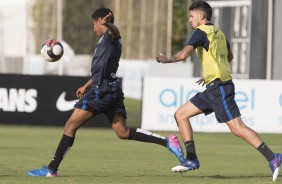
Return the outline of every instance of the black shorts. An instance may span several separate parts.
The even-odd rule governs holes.
[[[198,93],[193,97],[189,100],[206,115],[207,115],[213,112],[215,112],[215,114],[217,121],[221,123],[230,121],[231,120],[237,117],[241,116],[239,109],[234,98],[235,94],[235,88],[233,83],[232,80],[230,80],[226,82],[221,82],[218,78],[207,85],[207,89],[205,91]]]
[[[85,95],[85,96],[78,101],[74,106],[76,108],[93,112],[93,115],[101,114],[102,113],[106,115],[110,123],[112,123],[113,118],[116,112],[117,113],[118,112],[123,114],[126,119],[126,110],[124,104],[124,94],[121,88],[117,89],[113,91],[100,89],[101,88],[92,87]]]

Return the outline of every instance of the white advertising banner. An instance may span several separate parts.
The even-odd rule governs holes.
[[[176,110],[198,92],[205,90],[205,87],[199,86],[196,82],[199,78],[175,78],[153,77],[145,77],[144,80],[142,108],[142,128],[150,130],[167,131],[178,131],[178,128],[174,119],[174,114]],[[233,80],[235,87],[235,99],[240,110],[242,119],[245,124],[259,133],[282,133],[282,81],[250,80]],[[218,123],[215,117],[214,113],[207,116],[202,114],[191,118],[191,123],[194,131],[199,132],[229,132],[229,130],[225,123]]]
[[[122,59],[119,63],[119,68],[117,72],[117,76],[122,78],[122,86],[125,97],[129,98],[140,99],[141,99],[142,93],[142,80],[144,76],[148,73],[148,62],[136,60],[128,60]]]

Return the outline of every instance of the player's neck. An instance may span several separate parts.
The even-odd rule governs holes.
[[[199,26],[204,25],[208,23],[209,23],[209,21],[205,19],[204,19],[199,22]]]

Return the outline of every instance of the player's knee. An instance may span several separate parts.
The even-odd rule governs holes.
[[[178,111],[177,110],[174,114],[174,117],[176,121],[179,120],[180,116]]]
[[[183,120],[184,118],[185,120],[184,114],[179,110],[178,110],[174,113],[174,117],[177,123],[178,122],[179,122]]]
[[[232,134],[239,137],[242,137],[248,129],[243,123],[237,124],[239,123],[235,124],[235,123],[234,121],[232,125],[229,125],[229,128]]]
[[[129,130],[125,130],[127,131],[122,131],[116,132],[117,137],[120,139],[128,139],[129,137]]]
[[[233,128],[232,130],[231,128],[231,133],[236,136],[240,137],[240,130],[236,129],[238,128]]]
[[[118,133],[116,134],[119,139],[128,139],[129,137],[129,135],[125,133]]]

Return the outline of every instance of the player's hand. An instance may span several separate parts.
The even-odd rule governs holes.
[[[111,12],[110,13],[103,18],[102,18],[100,23],[101,25],[105,25],[106,23],[110,22],[113,16]]]
[[[168,58],[164,55],[165,54],[159,53],[156,58],[157,62],[162,63],[167,63],[168,62]]]
[[[199,85],[203,84],[202,85],[203,87],[205,84],[205,82],[203,78],[200,78],[196,83]]]
[[[83,86],[79,88],[78,89],[76,92],[76,94],[77,98],[81,98],[85,95],[86,91],[86,88]]]

